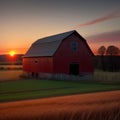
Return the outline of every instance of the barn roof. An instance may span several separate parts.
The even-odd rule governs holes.
[[[90,53],[93,55],[92,51],[91,50],[87,44],[85,39],[81,36],[74,30],[72,31],[66,32],[59,34],[54,35],[39,39],[33,43],[29,49],[24,56],[25,57],[42,57],[49,56],[53,56],[56,51],[60,45],[63,40],[68,37],[75,32],[76,33],[83,39],[83,41],[86,45]]]
[[[59,46],[63,40],[73,33],[74,32],[76,31],[74,30],[72,31],[71,31],[55,35],[50,36],[43,38],[39,39],[33,43],[27,52],[24,56],[25,57],[31,57],[46,56],[53,56]]]

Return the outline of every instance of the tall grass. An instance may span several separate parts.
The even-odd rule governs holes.
[[[94,81],[107,82],[112,83],[120,83],[120,72],[113,72],[101,71],[95,70],[94,75],[94,77],[92,81]],[[21,78],[25,78],[28,79],[24,76],[23,72],[19,66],[17,65],[15,66],[14,64],[15,68],[16,69],[12,69],[11,65],[9,65],[8,64],[8,68],[10,66],[11,68],[10,69],[4,68],[6,70],[0,70],[0,81],[9,80],[17,80]],[[88,80],[83,80],[86,81]],[[7,66],[6,64],[5,66]]]
[[[97,81],[105,82],[114,83],[120,83],[120,72],[114,72],[100,71],[95,71],[94,76],[94,80]]]
[[[120,110],[118,106],[120,104],[114,104],[107,106],[108,105],[101,106],[95,105],[90,108],[87,106],[82,106],[82,111],[81,109],[72,107],[72,110],[71,108],[68,110],[58,111],[60,112],[56,111],[47,113],[43,113],[41,116],[37,116],[35,117],[36,119],[45,120],[52,120],[50,119],[55,120],[119,120],[120,116]],[[35,118],[33,117],[32,117],[33,120]]]
[[[80,95],[76,95],[64,97],[59,97],[46,99],[25,101],[17,102],[4,103],[0,105],[1,109],[0,110],[0,119],[3,120],[3,119],[10,120],[14,119],[21,120],[119,120],[120,116],[120,91],[115,91],[113,92],[96,93],[90,94]]]
[[[0,71],[0,81],[5,81],[8,80],[6,81],[11,80],[16,80],[20,79],[20,75],[22,74],[22,70],[4,70]]]

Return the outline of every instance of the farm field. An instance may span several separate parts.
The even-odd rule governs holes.
[[[101,82],[104,83],[102,82],[109,83],[113,83],[111,84],[115,83],[120,84],[120,70],[119,72],[115,72],[101,71],[97,71],[97,69],[94,73],[94,80],[97,81]]]
[[[69,81],[51,80],[29,79],[25,79],[18,77],[22,74],[22,70],[2,70],[4,71],[0,71],[0,120],[9,120],[14,119],[23,120],[30,119],[51,120],[49,119],[58,120],[79,120],[77,119],[84,120],[119,120],[120,116],[120,76],[119,72],[114,73],[106,72],[98,72],[100,71],[95,72],[94,79],[89,81]],[[105,92],[100,92],[103,91]]]
[[[25,79],[27,80],[9,81],[0,82],[0,102],[12,101],[28,99],[41,98],[51,97],[58,96],[62,96],[83,93],[97,92],[104,91],[116,90],[120,90],[120,84],[115,84],[101,83],[93,81],[69,81],[51,80],[47,80],[29,79]]]
[[[120,90],[116,91],[106,92],[93,93],[67,96],[58,97],[48,98],[41,99],[31,100],[18,101],[14,102],[0,103],[0,119],[3,120],[9,120],[13,119],[22,120],[28,120],[26,119],[32,120],[36,119],[45,120],[119,120],[120,116]]]
[[[1,70],[0,73],[0,81],[5,81],[18,80],[20,79],[20,75],[22,74],[22,70]]]

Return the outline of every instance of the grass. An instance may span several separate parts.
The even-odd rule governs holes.
[[[97,81],[104,83],[110,83],[115,84],[113,83],[117,84],[115,83],[120,84],[120,71],[118,72],[112,72],[104,71],[100,71],[96,70],[94,74],[94,80]]]
[[[0,81],[4,81],[13,80],[17,80],[21,78],[19,77],[22,73],[22,70],[0,70]]]
[[[0,82],[0,100],[1,102],[8,101],[22,100],[24,99],[39,98],[50,97],[57,96],[68,95],[82,93],[96,92],[101,91],[116,90],[120,90],[120,84],[103,84],[98,82],[88,81],[62,81],[48,80],[44,80],[28,79],[28,80],[10,81]]]

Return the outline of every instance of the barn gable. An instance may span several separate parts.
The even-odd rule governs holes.
[[[62,41],[76,31],[70,31],[68,32],[67,32],[51,36],[46,37],[41,39],[39,39],[33,43],[27,52],[24,56],[25,57],[30,57],[45,56],[53,56],[56,51],[60,45]]]

